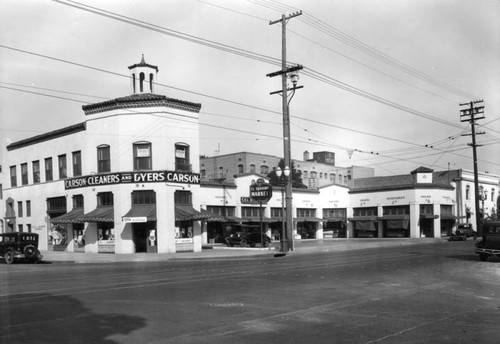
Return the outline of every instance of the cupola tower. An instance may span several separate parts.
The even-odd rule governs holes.
[[[130,71],[131,83],[132,88],[131,90],[133,94],[154,93],[158,70],[158,67],[153,65],[148,64],[145,62],[144,55],[142,55],[141,62],[128,67]]]

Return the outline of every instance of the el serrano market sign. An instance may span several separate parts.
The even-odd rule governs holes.
[[[149,171],[145,172],[129,172],[113,173],[93,175],[66,179],[65,182],[65,190],[86,187],[120,184],[141,183],[167,182],[187,184],[200,184],[200,175],[196,173],[169,171]]]

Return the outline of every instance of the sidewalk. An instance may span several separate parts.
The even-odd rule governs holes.
[[[79,253],[52,251],[42,251],[43,258],[42,261],[48,263],[108,263],[131,262],[156,262],[174,260],[198,260],[248,258],[271,257],[275,255],[280,256],[279,243],[273,242],[269,248],[248,248],[228,247],[221,245],[204,245],[202,252],[189,252],[150,254],[146,253],[123,254],[103,253]],[[288,252],[287,255],[292,255],[318,252],[335,252],[366,249],[380,247],[408,246],[421,244],[440,243],[448,240],[445,238],[424,238],[384,239],[317,239],[294,241],[294,251]]]

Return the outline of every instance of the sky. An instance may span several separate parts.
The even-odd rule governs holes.
[[[289,65],[302,64],[298,86],[302,86],[290,100],[292,159],[302,160],[304,152],[330,151],[336,153],[336,165],[374,167],[376,176],[406,174],[420,166],[441,170],[462,168],[472,171],[471,124],[460,119],[461,104],[484,99],[484,118],[476,121],[477,138],[478,170],[500,176],[500,1],[496,0],[134,0],[83,0],[79,1],[23,0],[3,0],[0,15],[0,140],[3,154],[6,144],[85,121],[82,105],[130,95],[129,66],[140,62],[142,54],[148,63],[159,67],[157,93],[170,97],[202,104],[200,115],[200,154],[210,156],[244,151],[283,156],[282,97],[271,93],[281,89],[281,78],[265,76],[281,69],[282,47],[282,23],[269,24],[285,15],[300,14],[288,20],[286,26],[287,61]]]

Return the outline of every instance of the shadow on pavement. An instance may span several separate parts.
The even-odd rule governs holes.
[[[108,338],[114,335],[126,335],[138,329],[145,327],[146,321],[141,317],[110,313],[108,314],[95,313],[83,306],[82,302],[70,296],[65,295],[59,296],[48,294],[35,294],[15,295],[0,298],[0,343],[35,343],[39,344],[48,343],[54,344],[59,343],[96,343],[110,344],[118,342]]]

